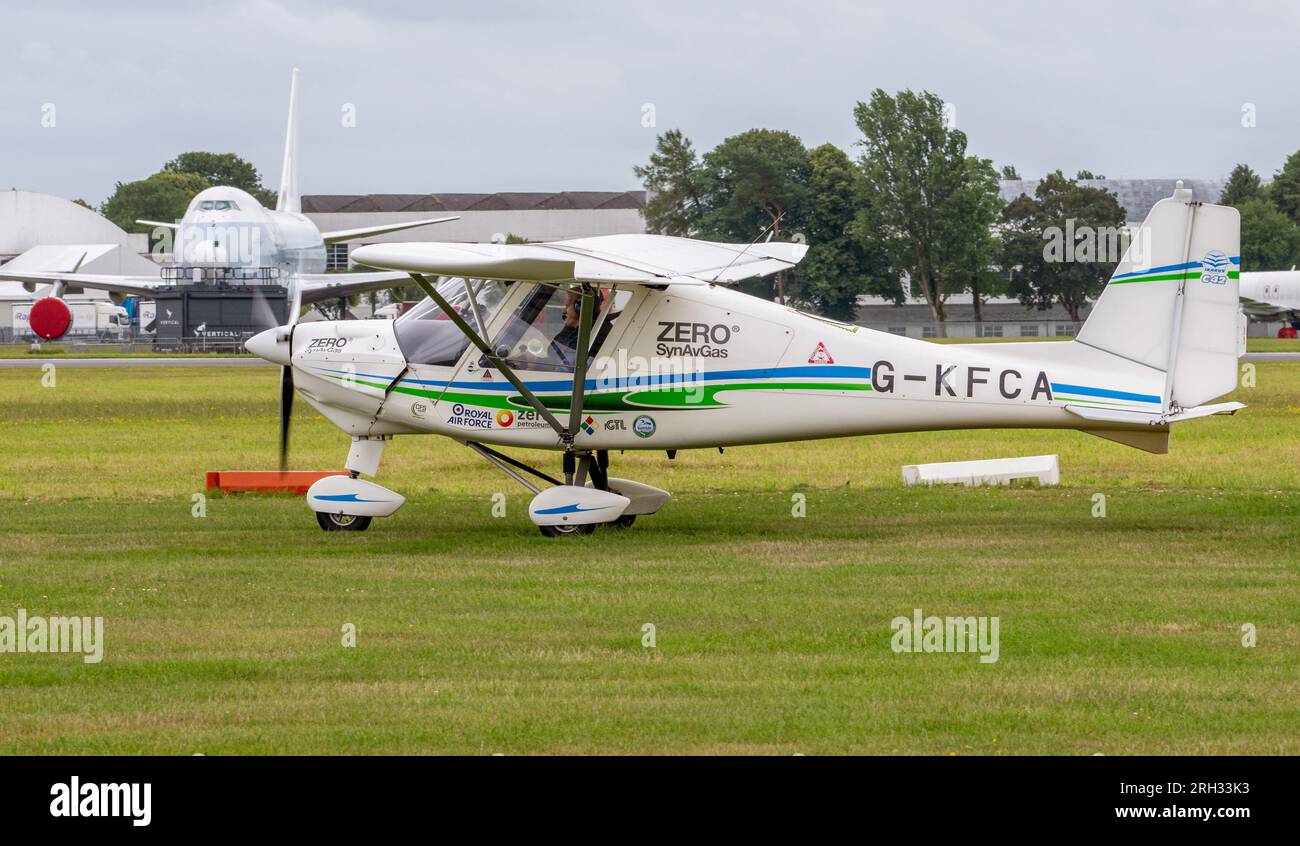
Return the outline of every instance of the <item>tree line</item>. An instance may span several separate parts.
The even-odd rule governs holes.
[[[792,133],[759,128],[731,136],[701,155],[679,128],[661,134],[647,163],[633,169],[649,193],[644,214],[649,232],[745,243],[761,238],[803,240],[811,246],[804,261],[789,272],[745,285],[748,291],[841,320],[853,320],[859,295],[872,294],[900,304],[905,301],[904,276],[927,304],[934,322],[945,321],[945,303],[956,293],[971,293],[977,321],[986,298],[1011,294],[1028,307],[1045,310],[1058,304],[1077,322],[1085,306],[1099,295],[1121,254],[1110,247],[1123,231],[1126,211],[1110,191],[1083,183],[1104,177],[1083,169],[1070,179],[1059,170],[1040,180],[1034,193],[1003,202],[998,180],[1020,178],[1011,164],[995,170],[991,161],[967,153],[967,136],[949,121],[943,101],[933,93],[904,90],[892,96],[879,88],[854,108],[859,153],[855,159],[831,143],[809,149]],[[1284,270],[1300,258],[1300,153],[1291,156],[1268,187],[1244,164],[1234,170],[1221,200],[1242,210],[1243,268]]]
[[[1300,151],[1290,155],[1268,185],[1248,165],[1238,164],[1231,173],[1219,202],[1237,208],[1241,215],[1241,248],[1242,268],[1252,270],[1288,270],[1300,264]]]
[[[1113,193],[1083,183],[1104,177],[1082,169],[1071,179],[1058,170],[1040,180],[1034,193],[1003,202],[998,180],[1020,178],[1012,164],[995,170],[990,160],[968,154],[966,135],[949,121],[943,101],[933,93],[904,90],[892,96],[879,89],[852,110],[859,133],[856,158],[830,143],[810,148],[790,132],[758,128],[729,137],[702,155],[679,128],[660,134],[647,163],[632,168],[648,192],[644,214],[649,232],[744,243],[763,238],[804,241],[811,246],[805,259],[791,271],[741,285],[744,290],[836,319],[853,321],[859,296],[871,294],[901,305],[906,299],[905,278],[926,303],[935,322],[946,320],[945,304],[954,294],[971,293],[977,321],[988,297],[1011,295],[1033,309],[1061,306],[1075,322],[1102,291],[1119,256],[1112,251],[1088,249],[1087,238],[1122,228],[1126,214]],[[146,179],[121,183],[97,211],[128,232],[149,232],[136,219],[170,221],[180,218],[195,194],[213,185],[244,189],[270,208],[276,200],[254,166],[236,154],[183,152]],[[1242,218],[1242,268],[1280,271],[1300,264],[1300,154],[1290,156],[1268,184],[1245,163],[1234,167],[1219,202],[1239,208]]]
[[[260,174],[252,164],[232,153],[216,153],[196,151],[183,153],[164,164],[161,170],[144,179],[128,182],[117,182],[113,194],[97,209],[101,214],[127,232],[152,233],[153,227],[135,223],[139,219],[169,222],[182,218],[195,194],[214,186],[236,187],[251,194],[265,207],[274,208],[277,197],[275,193],[264,186]]]

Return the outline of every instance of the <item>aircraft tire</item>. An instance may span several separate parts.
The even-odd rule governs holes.
[[[355,516],[334,514],[325,512],[316,512],[317,523],[324,531],[365,531],[371,524],[372,516]]]
[[[558,538],[592,534],[596,528],[596,524],[557,526],[538,526],[539,530],[545,537],[552,538]]]

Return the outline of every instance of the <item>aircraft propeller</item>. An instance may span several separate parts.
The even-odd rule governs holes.
[[[258,324],[268,329],[278,329],[276,340],[291,343],[293,328],[298,319],[301,308],[301,294],[297,285],[291,285],[288,311],[286,323],[281,324],[272,311],[269,304],[259,290],[255,295],[254,301],[255,316]],[[279,404],[279,464],[281,472],[288,470],[288,456],[290,427],[295,391],[291,364],[287,362],[281,366]]]

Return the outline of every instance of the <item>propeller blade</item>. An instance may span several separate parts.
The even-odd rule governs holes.
[[[255,287],[253,291],[252,306],[252,316],[256,326],[263,330],[272,328],[281,325],[281,321],[276,317],[265,296],[260,289]]]
[[[280,469],[284,473],[288,468],[289,429],[295,392],[291,366],[284,366],[281,371],[280,392],[280,432],[279,453]]]
[[[289,292],[288,303],[287,326],[292,327],[298,322],[301,310],[302,291],[299,285],[295,279]]]

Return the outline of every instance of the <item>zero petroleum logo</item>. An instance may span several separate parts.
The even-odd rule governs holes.
[[[512,428],[517,429],[544,429],[549,428],[549,424],[537,411],[520,409],[516,410],[508,409],[503,409],[496,412],[495,419],[497,426],[504,429]]]
[[[486,409],[467,407],[461,403],[455,403],[451,409],[451,415],[448,421],[449,424],[470,428],[478,428],[487,429],[492,428],[493,418],[492,412]]]

